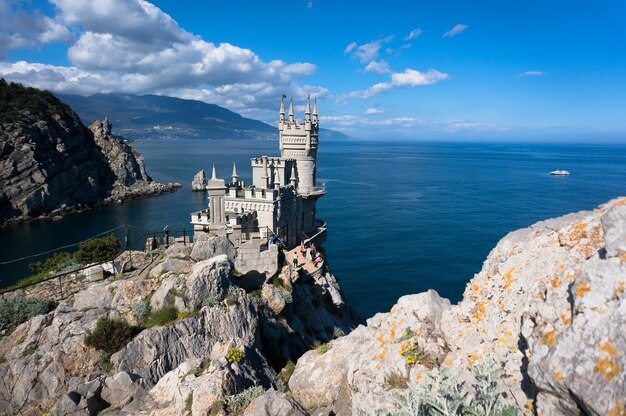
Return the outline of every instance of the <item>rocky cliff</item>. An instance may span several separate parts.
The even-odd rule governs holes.
[[[160,253],[133,252],[130,260],[136,269],[110,281],[93,282],[85,289],[62,301],[50,313],[33,318],[0,337],[0,409],[8,414],[37,415],[95,414],[104,409],[110,414],[174,415],[179,414],[223,414],[239,405],[237,397],[248,388],[260,390],[271,388],[282,389],[286,386],[277,373],[306,351],[339,335],[350,332],[357,324],[356,317],[341,298],[337,282],[327,270],[322,279],[294,273],[286,266],[271,278],[263,279],[239,274],[232,269],[237,252],[225,237],[209,237],[203,234],[193,245],[175,244]],[[85,335],[94,330],[100,317],[125,320],[129,325],[137,325],[133,338],[112,356],[87,346]],[[167,322],[147,325],[142,319],[148,308],[160,315],[164,307],[175,308],[179,311]]]
[[[95,414],[105,409],[107,414],[182,415],[274,415],[465,414],[488,415],[625,415],[626,404],[626,198],[619,198],[595,209],[541,222],[505,236],[488,256],[481,271],[468,282],[462,302],[454,306],[433,291],[401,297],[389,313],[380,313],[355,329],[356,318],[343,302],[337,282],[328,269],[320,276],[293,273],[288,266],[255,285],[232,269],[238,254],[225,238],[202,235],[191,247],[176,243],[161,254],[134,252],[128,261],[138,269],[113,280],[98,282],[60,302],[52,312],[32,318],[0,338],[0,409],[10,414]],[[140,330],[120,350],[108,356],[87,345],[84,336],[95,328],[98,317],[120,318],[133,325],[140,323],[141,309],[149,304],[154,312],[165,305],[174,305],[180,313],[170,322]],[[289,379],[290,361],[298,361]]]
[[[146,172],[140,155],[122,140],[111,134],[111,124],[106,120],[102,122],[98,121],[86,128],[74,112],[50,93],[32,88],[26,88],[18,84],[8,84],[0,79],[0,92],[2,116],[0,120],[0,223],[15,220],[26,220],[65,210],[141,196],[160,193],[174,188],[153,182]]]
[[[582,212],[538,223],[506,235],[490,253],[481,270],[467,285],[463,300],[455,306],[434,291],[402,297],[389,313],[378,314],[347,336],[331,342],[325,355],[309,352],[299,359],[289,385],[295,399],[308,408],[322,407],[338,414],[368,414],[404,412],[410,414],[456,414],[625,415],[626,410],[626,198],[610,201],[591,212]]]

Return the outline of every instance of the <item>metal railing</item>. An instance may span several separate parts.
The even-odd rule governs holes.
[[[153,251],[177,242],[187,244],[189,235],[188,230],[166,230],[145,233],[133,240],[125,242],[126,248],[111,259],[80,267],[60,274],[56,274],[38,281],[22,285],[16,284],[11,287],[0,289],[0,299],[7,299],[21,294],[26,297],[43,297],[53,301],[62,300],[84,289],[91,281],[85,272],[93,267],[99,266],[103,267],[103,279],[98,279],[98,281],[127,272],[129,277],[143,273],[158,256],[153,256]],[[132,263],[132,251],[141,251],[149,253],[151,256],[147,261],[143,261],[141,269],[134,269]],[[133,247],[140,247],[142,250],[133,250]]]

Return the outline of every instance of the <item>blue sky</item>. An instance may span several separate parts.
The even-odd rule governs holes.
[[[323,126],[359,137],[458,140],[612,141],[626,142],[626,3],[617,0],[592,2],[586,1],[406,1],[364,2],[319,0],[229,1],[202,1],[76,0],[24,1],[4,0],[0,6],[0,76],[58,92],[88,95],[97,92],[153,93],[205,100],[267,122],[274,122],[280,94],[292,95],[300,111],[307,93],[319,97]]]

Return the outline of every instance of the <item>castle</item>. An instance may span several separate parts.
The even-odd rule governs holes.
[[[293,101],[290,100],[289,112],[286,118],[284,96],[281,99],[278,122],[280,157],[269,157],[265,155],[251,159],[253,184],[248,186],[238,178],[236,166],[234,164],[230,183],[217,178],[214,165],[211,178],[207,183],[209,204],[207,209],[191,213],[191,220],[195,233],[204,232],[227,236],[237,248],[244,242],[255,238],[266,239],[273,235],[279,237],[287,247],[314,240],[319,243],[325,239],[326,228],[324,222],[316,219],[316,201],[325,194],[325,189],[316,186],[316,161],[319,138],[319,122],[316,98],[311,112],[310,98],[307,98],[304,122],[298,122],[294,116]]]

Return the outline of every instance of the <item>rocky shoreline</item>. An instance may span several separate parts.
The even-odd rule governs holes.
[[[18,226],[29,222],[44,221],[60,221],[64,216],[82,213],[94,208],[105,205],[120,204],[133,200],[156,196],[166,193],[174,192],[183,187],[178,183],[170,183],[164,184],[156,182],[151,183],[143,184],[139,186],[121,190],[99,202],[92,204],[79,204],[75,206],[62,206],[46,214],[35,217],[25,216],[15,217],[0,224],[0,228]]]
[[[58,219],[65,214],[79,212],[91,207],[170,192],[180,188],[179,184],[162,184],[154,182],[147,173],[141,155],[121,137],[112,134],[112,124],[108,120],[96,121],[87,128],[70,108],[48,92],[1,81],[0,89],[7,98],[7,106],[10,110],[3,114],[0,124],[0,227],[38,219]]]

